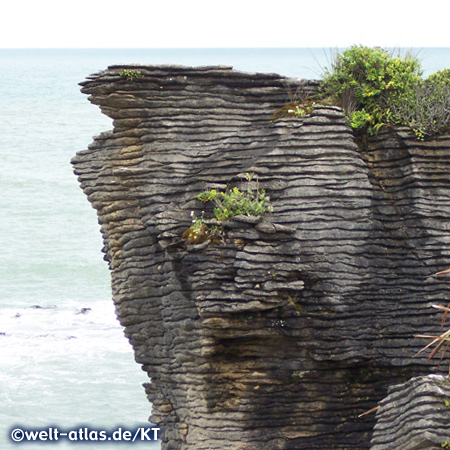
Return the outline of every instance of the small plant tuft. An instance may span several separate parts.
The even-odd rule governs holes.
[[[280,108],[276,110],[272,116],[271,121],[272,123],[278,120],[288,117],[296,118],[298,119],[306,116],[311,114],[316,104],[314,101],[310,100],[311,101],[303,102],[295,101],[287,104]]]
[[[225,233],[221,222],[226,221],[236,216],[241,215],[262,217],[264,214],[272,212],[273,208],[270,204],[270,199],[266,194],[265,189],[259,189],[257,182],[256,189],[252,189],[251,183],[253,179],[253,174],[247,173],[245,177],[248,183],[247,189],[243,191],[236,187],[228,189],[224,192],[219,192],[214,189],[202,193],[197,196],[198,200],[204,203],[211,202],[215,205],[213,211],[215,219],[207,222],[204,218],[205,211],[198,219],[193,210],[191,213],[192,225],[182,234],[182,238],[186,241],[188,245],[199,244],[208,241],[212,243],[220,243],[225,238]]]
[[[119,73],[120,76],[128,79],[129,80],[130,80],[138,78],[142,78],[145,76],[139,71],[135,71],[127,69],[124,69],[123,71]]]
[[[271,119],[271,123],[284,118],[289,117],[296,118],[298,119],[306,116],[311,114],[316,104],[315,100],[313,98],[309,98],[308,94],[302,90],[303,85],[299,85],[293,94],[291,87],[286,83],[287,95],[288,93],[289,102],[274,112]]]
[[[205,211],[202,211],[201,217],[197,217],[193,211],[191,210],[192,224],[182,235],[182,239],[185,240],[188,245],[196,245],[201,244],[207,241],[214,243],[218,243],[222,240],[223,236],[223,231],[220,227],[214,226],[209,226],[205,223],[204,218]]]
[[[267,213],[270,213],[274,210],[270,204],[270,199],[266,194],[265,190],[257,187],[254,191],[251,187],[251,183],[253,175],[247,173],[246,176],[248,183],[247,189],[243,191],[236,187],[223,192],[218,192],[215,190],[206,191],[198,195],[197,199],[203,202],[207,202],[212,201],[215,206],[213,211],[216,220],[221,221],[228,220],[238,215],[255,216],[260,217]]]

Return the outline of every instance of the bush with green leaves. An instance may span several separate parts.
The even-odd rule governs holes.
[[[326,69],[319,95],[321,99],[342,106],[348,118],[349,124],[352,128],[375,135],[383,125],[407,125],[419,139],[433,136],[443,131],[450,124],[450,70],[446,69],[430,76],[427,80],[423,80],[421,65],[418,59],[410,55],[394,56],[384,49],[361,46],[354,46],[337,55],[331,69]]]
[[[256,182],[256,190],[252,186],[253,175],[247,173],[246,178],[248,183],[246,190],[241,190],[237,187],[231,188],[221,193],[214,189],[202,193],[197,196],[198,200],[204,203],[213,202],[214,206],[213,212],[215,217],[214,221],[204,219],[205,212],[203,210],[201,217],[197,217],[194,211],[191,212],[192,224],[182,235],[182,239],[189,245],[201,244],[207,241],[213,244],[222,242],[226,234],[223,226],[220,222],[226,221],[236,216],[241,215],[261,217],[265,214],[273,211],[269,198],[264,189],[259,189],[258,182]]]
[[[242,191],[236,187],[229,189],[224,192],[218,192],[214,189],[198,195],[197,199],[203,202],[212,201],[215,206],[213,211],[215,218],[219,221],[227,220],[238,215],[257,216],[263,216],[265,213],[274,211],[270,203],[270,199],[266,194],[265,189],[252,189],[251,184],[252,176],[247,174],[248,185],[246,190]]]
[[[394,115],[397,119],[397,123],[410,127],[419,140],[438,135],[447,129],[450,123],[450,69],[444,69],[431,75],[426,80],[422,80],[412,89],[412,94],[408,100],[404,102],[393,104],[391,108]]]
[[[412,95],[412,90],[421,80],[421,66],[418,60],[409,56],[403,58],[391,56],[387,51],[380,48],[371,48],[363,46],[354,46],[337,55],[332,68],[326,70],[321,89],[321,95],[336,104],[340,104],[346,111],[351,126],[356,129],[367,129],[370,135],[376,133],[382,125],[392,121],[391,104],[408,101],[408,97]]]

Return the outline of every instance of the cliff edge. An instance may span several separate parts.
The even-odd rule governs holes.
[[[345,449],[368,449],[375,419],[373,415],[357,418],[385,397],[389,386],[435,369],[423,357],[412,358],[426,343],[413,335],[440,332],[440,313],[430,307],[434,303],[448,304],[450,283],[431,274],[450,266],[450,135],[431,142],[418,142],[404,130],[384,130],[363,147],[358,146],[340,108],[315,106],[308,116],[271,121],[274,111],[290,101],[288,92],[314,93],[319,82],[288,79],[275,74],[242,73],[228,67],[112,66],[82,82],[82,91],[114,121],[114,130],[97,136],[87,150],[78,152],[72,162],[82,188],[99,216],[106,260],[111,268],[113,296],[117,315],[134,350],[136,359],[152,380],[145,387],[153,408],[151,419],[162,428],[162,450],[230,450]],[[273,212],[259,219],[237,217],[225,223],[221,241],[190,245],[181,236],[192,224],[192,215],[212,217],[211,207],[196,200],[204,190],[246,186],[246,172],[269,194]]]

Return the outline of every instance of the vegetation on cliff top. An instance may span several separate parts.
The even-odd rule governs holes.
[[[320,99],[340,106],[344,109],[350,125],[354,130],[375,134],[384,126],[395,125],[408,126],[419,140],[433,137],[445,131],[450,126],[450,69],[445,69],[435,73],[426,79],[422,78],[422,69],[419,60],[411,55],[395,56],[383,49],[360,46],[354,46],[337,55],[331,67],[326,69],[319,95]]]
[[[314,107],[319,104],[330,104],[342,107],[350,125],[357,133],[364,135],[375,135],[383,126],[406,126],[414,133],[418,140],[432,139],[450,128],[450,69],[444,69],[435,73],[424,79],[420,61],[410,54],[395,56],[384,49],[361,46],[352,46],[336,56],[330,67],[324,69],[323,79],[318,94],[304,98],[300,89],[293,95],[288,88],[290,102],[277,110],[272,117],[272,122],[285,117],[300,118],[311,113]]]

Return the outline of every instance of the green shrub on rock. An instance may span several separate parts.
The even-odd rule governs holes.
[[[415,134],[420,140],[440,134],[448,128],[450,121],[450,69],[444,69],[431,75],[426,80],[422,80],[412,89],[412,94],[407,101],[393,105],[392,110],[397,118],[398,123],[409,126]]]
[[[432,75],[424,81],[420,62],[412,56],[394,57],[384,49],[354,46],[337,55],[331,69],[326,69],[319,95],[321,99],[341,106],[345,111],[350,126],[354,129],[371,135],[377,133],[381,127],[388,125],[399,125],[408,126],[418,139],[430,138],[444,131],[450,125],[450,69],[445,69]]]
[[[375,134],[383,124],[391,123],[393,119],[391,108],[393,104],[408,102],[413,93],[413,89],[421,80],[421,66],[418,60],[409,56],[403,58],[391,56],[387,51],[380,48],[370,48],[362,46],[353,46],[337,56],[332,69],[326,70],[321,89],[322,98],[327,98],[332,102],[343,107],[349,119],[349,123],[354,129],[366,130],[371,134]]]
[[[212,202],[214,206],[213,213],[215,219],[207,220],[204,219],[204,210],[200,218],[195,215],[194,211],[191,212],[192,224],[182,235],[182,239],[189,245],[198,244],[208,241],[214,244],[221,242],[225,236],[225,232],[223,227],[223,223],[237,216],[243,216],[262,217],[267,213],[273,212],[273,208],[270,204],[270,199],[265,190],[260,188],[256,180],[256,189],[252,187],[253,174],[246,173],[245,177],[247,181],[247,190],[240,190],[237,186],[220,193],[215,189],[203,192],[197,196],[197,199],[203,203]]]
[[[246,178],[248,182],[248,188],[242,192],[239,188],[235,187],[224,192],[218,192],[214,190],[204,192],[197,197],[199,201],[206,202],[211,201],[215,204],[214,213],[216,220],[221,221],[228,220],[238,215],[255,216],[260,217],[267,213],[274,210],[270,204],[270,199],[266,194],[265,190],[258,187],[254,190],[251,187],[250,183],[252,179],[252,175],[246,173]]]

